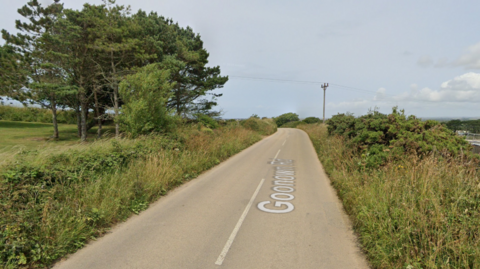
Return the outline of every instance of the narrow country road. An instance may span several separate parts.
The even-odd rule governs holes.
[[[85,247],[65,260],[58,263],[54,268],[117,268],[240,268],[316,268],[342,269],[369,268],[357,245],[348,220],[334,191],[324,173],[307,134],[297,129],[279,129],[277,133],[266,138],[162,198],[145,211],[113,229],[111,233]]]

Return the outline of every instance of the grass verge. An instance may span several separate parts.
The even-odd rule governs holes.
[[[0,262],[4,268],[29,267],[27,268],[47,267],[56,260],[79,249],[88,241],[102,235],[115,223],[125,220],[132,214],[146,209],[150,203],[181,183],[196,177],[201,173],[263,138],[260,134],[236,124],[229,125],[207,132],[200,130],[195,126],[187,126],[168,136],[149,136],[136,139],[102,140],[86,145],[61,146],[18,153],[12,161],[0,168]]]
[[[401,159],[388,162],[379,168],[371,169],[359,169],[362,158],[351,147],[347,147],[345,139],[338,136],[328,136],[326,126],[316,125],[299,125],[298,128],[307,132],[325,169],[344,204],[346,210],[353,220],[354,228],[359,235],[363,247],[371,264],[375,268],[480,268],[480,185],[478,163],[466,159],[464,155],[453,157],[437,156],[433,153],[422,157],[407,154]]]

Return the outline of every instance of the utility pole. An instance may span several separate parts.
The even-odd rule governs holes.
[[[329,85],[328,83],[324,83],[321,87],[322,87],[324,91],[323,106],[323,122],[325,125],[325,102],[326,94],[326,90]]]

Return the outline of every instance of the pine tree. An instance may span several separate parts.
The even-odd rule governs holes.
[[[134,36],[138,26],[129,16],[131,8],[122,6],[114,5],[116,0],[104,0],[103,13],[97,18],[95,27],[97,36],[93,48],[96,54],[95,61],[97,69],[106,86],[111,89],[113,97],[113,108],[115,115],[115,123],[116,137],[119,137],[120,129],[118,119],[121,100],[118,91],[120,82],[125,75],[129,73],[131,68],[134,67],[136,62],[141,62],[148,57],[141,49],[139,40]]]
[[[16,28],[21,32],[15,35],[10,34],[6,30],[2,30],[2,36],[6,40],[7,44],[13,48],[14,52],[18,57],[17,64],[21,66],[27,79],[21,80],[23,85],[17,85],[10,93],[12,97],[25,103],[29,102],[38,104],[52,111],[52,121],[54,129],[53,138],[59,138],[57,119],[57,101],[59,96],[65,88],[65,77],[62,70],[57,64],[58,55],[53,52],[53,47],[52,39],[47,37],[55,35],[55,24],[62,13],[63,7],[57,0],[54,4],[44,7],[36,0],[31,0],[17,12],[29,21],[27,22],[16,21]]]

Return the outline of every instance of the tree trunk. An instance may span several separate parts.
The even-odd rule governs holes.
[[[75,109],[76,114],[77,118],[77,133],[78,137],[80,137],[82,136],[81,119],[81,113],[80,106],[77,102]]]
[[[119,104],[118,87],[116,75],[116,68],[114,63],[114,59],[113,50],[111,50],[110,53],[111,58],[112,74],[113,83],[114,99],[114,103],[115,123],[115,135],[117,139],[119,136],[119,125],[118,121],[119,109]]]
[[[180,95],[180,91],[177,91],[176,96],[177,101],[176,106],[176,112],[179,117],[181,113],[180,106],[181,106],[180,104],[181,100]]]
[[[97,89],[99,88],[95,88],[94,92],[95,104],[95,110],[98,123],[97,137],[100,138],[102,134],[102,122],[101,115],[99,109],[98,99],[97,94]]]
[[[118,121],[119,109],[119,104],[118,91],[118,87],[114,86],[114,103],[115,121],[115,135],[117,139],[119,136],[119,125]]]
[[[53,138],[58,139],[59,137],[58,124],[57,119],[57,115],[56,102],[54,94],[52,94],[51,99],[52,120],[53,124],[54,130]]]
[[[80,95],[81,115],[81,132],[82,130],[81,136],[81,140],[82,142],[86,142],[87,140],[87,118],[88,104],[86,96],[85,90],[82,86]]]

